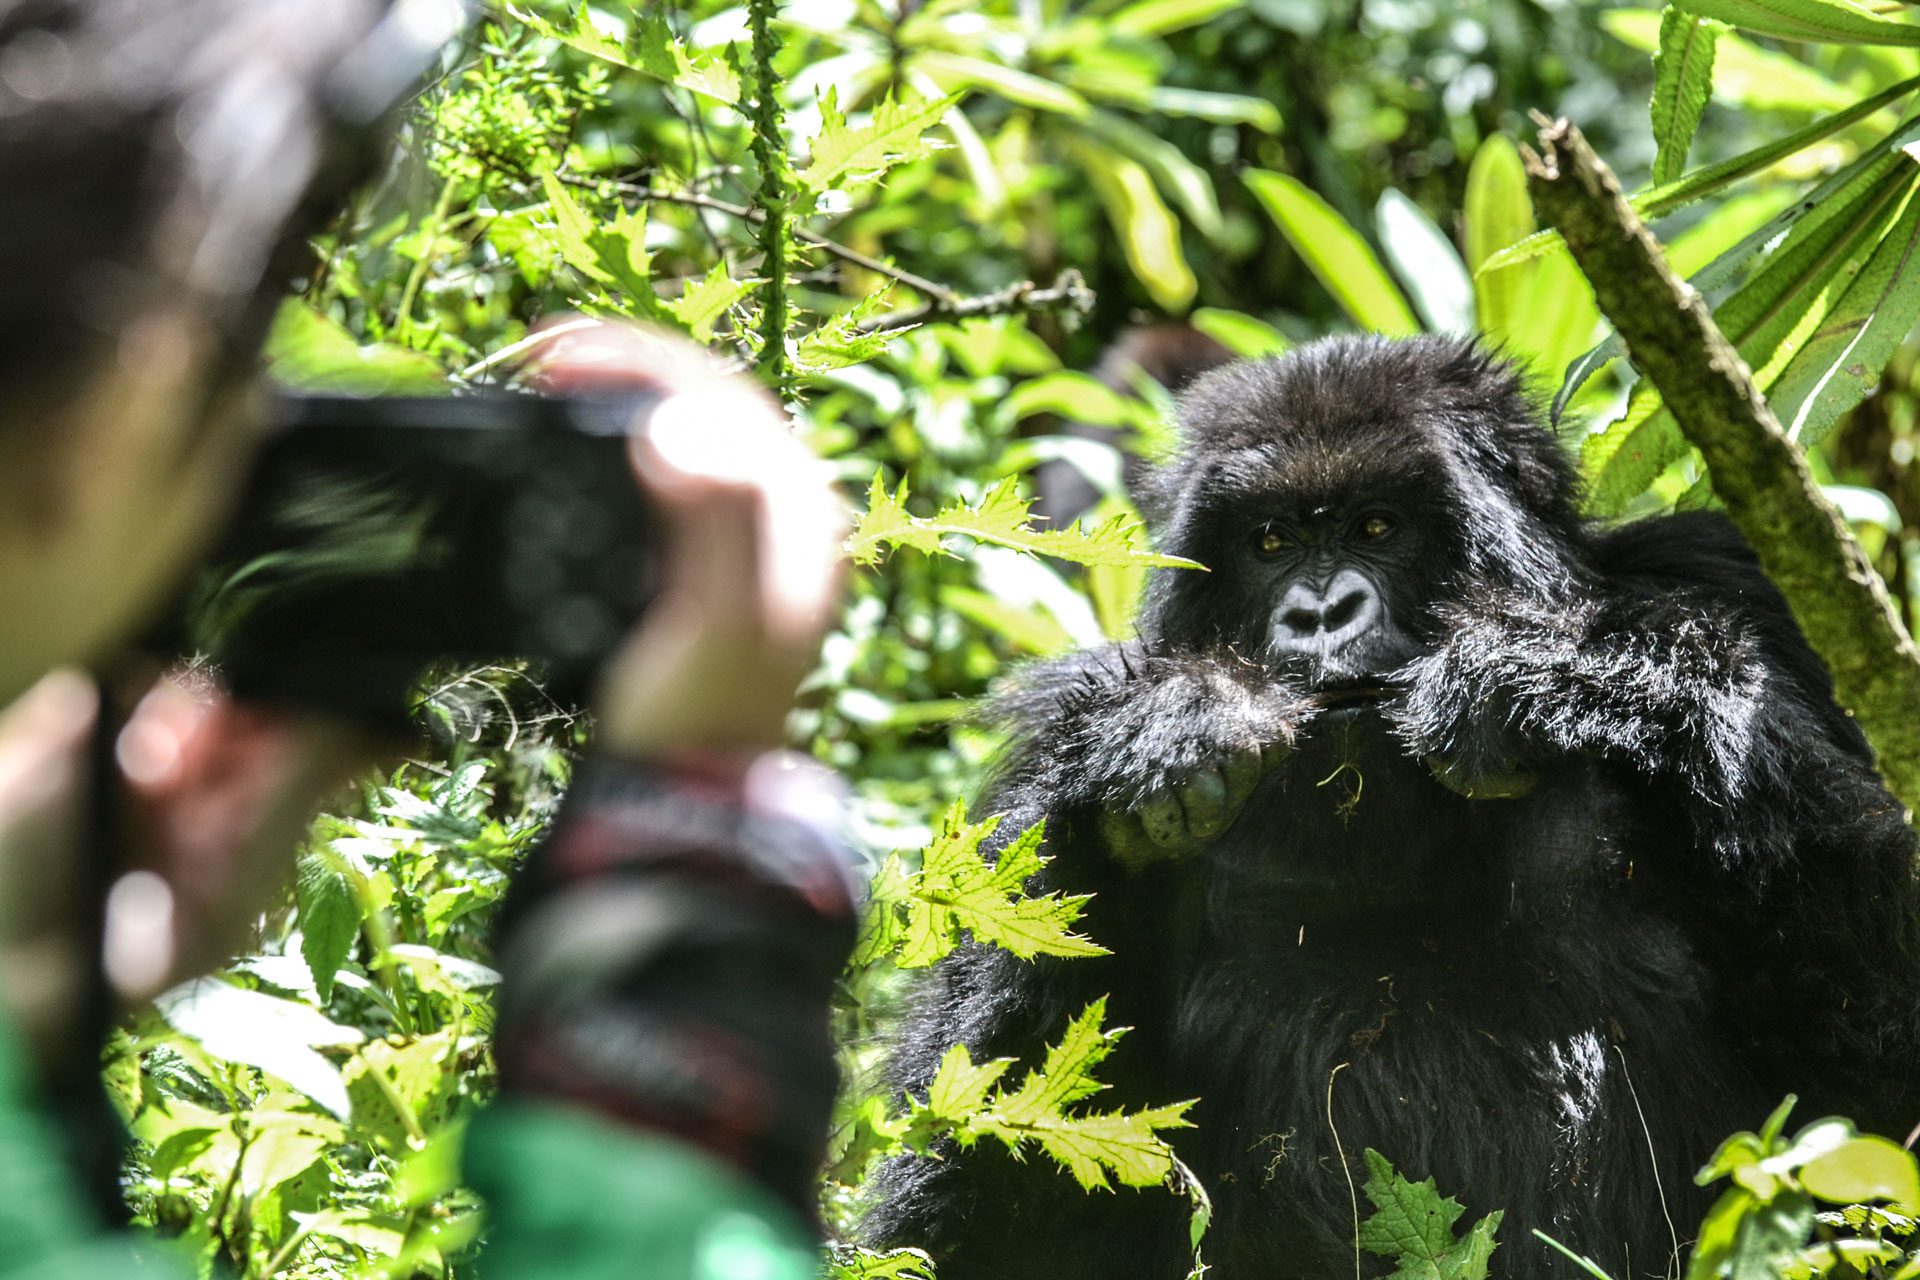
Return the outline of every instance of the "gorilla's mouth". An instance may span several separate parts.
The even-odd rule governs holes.
[[[1310,698],[1311,704],[1323,710],[1335,710],[1361,707],[1375,704],[1387,696],[1390,691],[1382,680],[1347,680],[1336,684],[1322,685],[1314,691]]]

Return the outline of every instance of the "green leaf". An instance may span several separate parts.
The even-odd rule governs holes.
[[[1394,188],[1384,190],[1376,207],[1376,228],[1383,250],[1430,330],[1466,335],[1475,330],[1475,300],[1473,284],[1454,244],[1413,201]]]
[[[831,86],[820,102],[822,129],[811,141],[811,161],[796,175],[804,189],[817,194],[847,179],[857,183],[871,181],[892,166],[928,155],[931,147],[922,134],[939,123],[958,98],[956,94],[932,100],[885,98],[873,108],[868,123],[858,128],[849,127],[837,104],[837,89]]]
[[[1087,175],[1114,228],[1131,269],[1157,304],[1171,313],[1183,312],[1191,303],[1199,287],[1181,247],[1178,221],[1163,201],[1146,169],[1136,161],[1115,153],[1105,145],[1076,140],[1069,145],[1083,172]]]
[[[863,299],[835,313],[794,344],[792,359],[795,369],[816,374],[865,363],[878,357],[904,328],[863,329],[863,324],[878,313],[891,287],[890,283]]]
[[[1051,614],[1037,608],[1022,607],[975,589],[954,585],[942,587],[939,593],[940,602],[976,624],[1004,638],[1026,653],[1042,656],[1053,656],[1068,652],[1078,647],[1072,634]]]
[[[1285,353],[1292,345],[1280,331],[1266,322],[1242,312],[1212,307],[1197,308],[1187,319],[1194,328],[1228,348],[1238,357],[1250,359]]]
[[[1087,568],[1087,589],[1102,631],[1110,640],[1129,640],[1137,633],[1136,620],[1149,575],[1143,565],[1098,565]],[[1132,521],[1138,519],[1138,512],[1122,493],[1106,497],[1088,516],[1096,521],[1112,519],[1116,514]]]
[[[1051,413],[1080,422],[1103,425],[1125,425],[1135,417],[1135,404],[1085,372],[1061,370],[1019,383],[1006,397],[1004,404],[1011,418],[1017,421],[1040,413]]]
[[[260,1196],[303,1172],[330,1147],[346,1139],[340,1124],[315,1113],[262,1107],[247,1113],[246,1122],[249,1139],[241,1165],[241,1187],[251,1196]]]
[[[658,317],[662,308],[650,278],[650,261],[645,245],[646,210],[644,205],[604,226],[595,223],[572,198],[552,170],[543,170],[540,177],[554,217],[554,241],[565,261],[593,282],[620,291],[632,304],[630,311],[641,316]]]
[[[957,535],[1088,565],[1119,564],[1197,569],[1204,567],[1184,558],[1154,553],[1144,548],[1142,527],[1119,514],[1088,531],[1077,523],[1063,530],[1036,530],[1029,525],[1028,510],[1032,500],[1021,498],[1014,479],[1003,480],[988,491],[975,508],[958,502],[927,518],[914,517],[905,509],[908,493],[905,479],[895,493],[888,494],[881,475],[876,473],[869,489],[869,505],[846,542],[845,551],[859,564],[876,565],[885,546],[908,546],[929,554],[952,553],[946,538]]]
[[[457,1028],[450,1027],[439,1033],[404,1042],[386,1040],[371,1042],[346,1065],[343,1075],[353,1102],[356,1129],[370,1137],[377,1146],[391,1154],[425,1148],[427,1134],[445,1120],[460,1089],[461,1075],[452,1068],[459,1041]]]
[[[1455,1199],[1439,1197],[1433,1177],[1416,1184],[1402,1177],[1382,1154],[1368,1147],[1363,1154],[1370,1174],[1362,1189],[1376,1211],[1360,1224],[1357,1241],[1364,1250],[1396,1260],[1392,1280],[1486,1280],[1489,1259],[1497,1244],[1495,1236],[1504,1213],[1496,1210],[1474,1224],[1461,1239],[1454,1236],[1453,1225],[1465,1210]]]
[[[1807,1162],[1800,1170],[1800,1181],[1812,1194],[1836,1203],[1851,1204],[1882,1200],[1890,1202],[1895,1208],[1909,1215],[1920,1209],[1920,1167],[1913,1153],[1882,1137],[1863,1134]]]
[[[1074,118],[1084,117],[1091,108],[1081,95],[1051,80],[984,59],[938,50],[924,50],[913,55],[913,66],[930,74],[945,87],[970,86],[988,89],[1017,104]]]
[[[978,1066],[973,1064],[964,1045],[956,1044],[947,1051],[928,1089],[926,1107],[938,1116],[961,1125],[984,1107],[987,1091],[996,1084],[1014,1063],[1010,1058],[997,1059]]]
[[[1219,242],[1226,232],[1211,177],[1173,144],[1114,112],[1096,110],[1087,117],[1083,126],[1120,151],[1143,164],[1158,185],[1177,202],[1200,233],[1210,241]]]
[[[1653,59],[1655,80],[1650,111],[1657,151],[1652,171],[1655,183],[1669,182],[1683,175],[1686,157],[1712,88],[1716,40],[1724,25],[1697,17],[1670,3],[1661,15],[1656,52]]]
[[[1266,170],[1248,169],[1242,178],[1312,271],[1354,321],[1368,330],[1394,335],[1418,333],[1419,326],[1405,300],[1364,240],[1328,205],[1294,177]]]
[[[1221,124],[1246,124],[1268,134],[1280,133],[1283,121],[1278,108],[1268,100],[1247,95],[1207,91],[1155,84],[1141,96],[1140,105],[1144,109],[1178,117],[1191,117]]]
[[[674,37],[663,16],[655,12],[638,15],[631,43],[621,43],[599,30],[583,0],[575,11],[570,28],[560,28],[533,12],[509,5],[509,11],[535,33],[557,40],[587,54],[683,88],[730,106],[740,100],[740,76],[722,55],[714,52],[692,53]]]
[[[702,342],[711,341],[716,320],[753,287],[750,281],[736,281],[731,278],[726,263],[722,261],[711,269],[698,283],[688,282],[679,298],[666,304],[666,309],[685,326],[695,339]]]
[[[1878,385],[1882,371],[1920,316],[1920,271],[1916,271],[1915,252],[1920,245],[1920,203],[1909,196],[1906,210],[1885,235],[1838,299],[1827,310],[1817,329],[1769,389],[1769,403],[1785,430],[1805,448],[1823,439],[1839,417],[1864,400]]]
[[[1859,100],[1858,93],[1826,77],[1797,59],[1761,47],[1728,32],[1724,24],[1687,14],[1688,19],[1710,26],[1717,34],[1711,59],[1711,84],[1703,87],[1718,102],[1751,110],[1778,110],[1800,113],[1852,109]],[[1603,28],[1629,46],[1657,55],[1668,30],[1660,15],[1646,10],[1620,9],[1601,15]],[[1655,177],[1662,184],[1680,176],[1677,167],[1670,177]],[[1670,6],[1666,13],[1672,14],[1678,6]]]
[[[1496,263],[1533,238],[1536,221],[1526,183],[1524,164],[1514,143],[1502,133],[1487,137],[1476,151],[1469,167],[1464,205],[1466,267],[1474,277],[1477,315],[1480,329],[1492,336],[1509,333],[1529,282],[1518,273],[1497,271]]]
[[[167,1022],[215,1058],[251,1065],[280,1078],[345,1121],[351,1109],[339,1070],[312,1047],[355,1045],[366,1039],[361,1031],[334,1023],[308,1006],[237,988],[213,978],[199,978],[167,992],[155,1001],[155,1007]]]
[[[1702,16],[1720,19],[1738,28],[1791,41],[1825,43],[1920,46],[1920,27],[1882,17],[1851,0],[1685,0],[1685,7]]]
[[[295,893],[301,928],[301,954],[311,972],[314,988],[323,1004],[331,999],[335,976],[354,947],[362,922],[362,904],[353,884],[338,860],[322,846],[303,855],[296,866]]]
[[[1703,1221],[1688,1261],[1686,1280],[1713,1280],[1720,1275],[1737,1239],[1742,1223],[1759,1202],[1746,1190],[1736,1186],[1723,1193],[1709,1211]],[[1751,1140],[1752,1134],[1743,1135]]]
[[[343,326],[299,299],[289,298],[277,310],[264,348],[268,375],[281,386],[297,390],[362,395],[442,395],[449,391],[441,368],[424,354],[390,344],[361,345]]]
[[[1582,469],[1588,479],[1588,511],[1600,517],[1617,516],[1670,466],[1685,456],[1689,445],[1656,390],[1644,382],[1637,386],[1624,414],[1602,431],[1586,436],[1582,446]]]
[[[981,942],[999,946],[1026,960],[1040,954],[1074,957],[1107,954],[1104,948],[1071,931],[1089,895],[1027,894],[1026,882],[1046,864],[1038,852],[1044,836],[1044,823],[1020,833],[991,863],[979,852],[980,843],[999,825],[999,817],[968,825],[963,802],[955,802],[938,823],[933,841],[923,852],[921,871],[901,877],[891,907],[904,913],[897,964],[902,968],[924,967],[952,951],[964,930]]]
[[[1244,7],[1246,0],[1136,0],[1118,10],[1105,20],[1109,30],[1118,35],[1142,38],[1159,36],[1203,24],[1221,15]]]

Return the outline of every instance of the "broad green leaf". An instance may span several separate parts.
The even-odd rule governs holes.
[[[1103,145],[1076,141],[1070,149],[1090,180],[1118,236],[1130,267],[1157,304],[1169,312],[1182,313],[1193,301],[1198,285],[1181,247],[1178,222],[1160,196],[1146,169],[1138,162],[1115,153]]]
[[[1430,330],[1466,335],[1475,331],[1475,300],[1472,282],[1452,242],[1412,200],[1391,187],[1383,192],[1376,207],[1376,228],[1382,249]]]
[[[844,547],[857,564],[876,564],[885,546],[909,546],[929,554],[950,553],[946,538],[957,535],[1084,564],[1124,564],[1197,569],[1203,566],[1179,557],[1157,554],[1144,548],[1141,528],[1119,515],[1088,531],[1077,524],[1063,530],[1035,530],[1028,521],[1029,499],[1023,499],[1011,478],[992,487],[975,508],[957,503],[930,517],[913,517],[905,508],[908,490],[904,479],[897,491],[889,495],[878,472],[869,487],[869,504]]]
[[[1906,210],[1887,232],[1845,291],[1826,311],[1818,327],[1769,389],[1769,402],[1781,424],[1804,448],[1822,440],[1840,416],[1861,402],[1878,385],[1883,369],[1920,317],[1920,274],[1914,253],[1920,245],[1920,203],[1909,196]]]
[[[1011,417],[1017,421],[1041,413],[1052,413],[1075,421],[1103,425],[1121,425],[1131,421],[1135,413],[1133,403],[1090,375],[1079,371],[1061,370],[1022,382],[1009,393],[1004,403]]]
[[[1689,446],[1672,415],[1665,411],[1664,402],[1649,383],[1639,384],[1623,416],[1603,430],[1585,438],[1582,449],[1582,469],[1588,479],[1588,509],[1597,516],[1616,516],[1670,466],[1685,456]]]
[[[444,395],[449,389],[442,369],[428,356],[391,344],[361,345],[343,326],[298,298],[288,298],[277,311],[265,345],[267,374],[279,385],[296,390],[367,395]]]
[[[819,104],[822,118],[821,130],[811,141],[811,160],[796,176],[805,189],[816,194],[847,180],[857,183],[871,180],[894,165],[928,155],[930,147],[923,133],[940,123],[959,95],[930,100],[884,98],[872,109],[868,123],[857,128],[850,127],[837,104],[837,89],[830,86]]]
[[[1089,114],[1082,126],[1145,167],[1158,185],[1178,203],[1201,235],[1218,243],[1224,235],[1224,223],[1210,176],[1173,144],[1114,112],[1096,110]]]
[[[1505,253],[1533,236],[1536,220],[1527,190],[1524,166],[1514,143],[1503,134],[1493,134],[1480,144],[1469,167],[1464,207],[1467,270],[1474,275],[1477,314],[1480,330],[1494,336],[1508,334],[1526,288],[1527,281],[1516,272],[1497,272],[1493,265]]]
[[[984,592],[962,586],[947,586],[940,589],[939,598],[941,603],[980,626],[1001,636],[1026,653],[1043,656],[1052,656],[1068,652],[1078,647],[1072,634],[1052,615],[1039,608],[1019,606]]]
[[[1519,309],[1509,331],[1501,337],[1513,353],[1527,358],[1542,380],[1560,380],[1568,366],[1593,344],[1602,322],[1589,283],[1568,255],[1549,255],[1521,269],[1522,290],[1517,301]]]
[[[311,974],[314,987],[322,1004],[331,999],[335,976],[348,957],[359,934],[362,921],[362,904],[351,880],[336,858],[323,846],[305,853],[296,866],[295,893],[301,928],[301,954]]]
[[[1884,1138],[1863,1134],[1807,1162],[1799,1171],[1800,1181],[1811,1193],[1834,1203],[1849,1204],[1883,1200],[1909,1215],[1920,1209],[1920,1168],[1913,1153]]]
[[[1655,220],[1741,179],[1771,167],[1783,159],[1817,143],[1920,88],[1920,76],[1896,84],[1846,109],[1775,141],[1697,171],[1674,182],[1644,190],[1629,197],[1629,202],[1644,220]],[[1888,138],[1876,143],[1846,168],[1729,251],[1733,268],[1787,228],[1795,219],[1817,205],[1869,165],[1884,160],[1888,153],[1920,137],[1920,129],[1910,122]],[[1557,231],[1543,231],[1526,236],[1473,266],[1477,278],[1550,252],[1565,252]],[[1714,287],[1732,274],[1729,267],[1703,287]],[[1472,174],[1468,181],[1471,201]],[[1469,242],[1473,231],[1469,220]]]
[[[1141,38],[1158,36],[1200,25],[1228,12],[1242,8],[1247,0],[1135,0],[1115,12],[1105,20],[1110,30],[1115,34]]]
[[[1140,104],[1144,109],[1178,117],[1191,117],[1222,124],[1246,124],[1269,134],[1279,133],[1283,120],[1277,107],[1266,99],[1246,95],[1155,85],[1142,94]]]
[[[1758,1202],[1748,1191],[1736,1186],[1723,1193],[1708,1212],[1702,1223],[1688,1261],[1686,1280],[1717,1280],[1730,1256],[1741,1225]]]
[[[1719,33],[1711,54],[1711,83],[1702,85],[1703,93],[1710,88],[1712,99],[1728,105],[1757,110],[1783,110],[1795,112],[1838,111],[1854,107],[1861,95],[1784,54],[1764,49],[1727,31],[1724,24],[1687,13],[1686,18]],[[1662,16],[1649,10],[1611,10],[1600,18],[1604,28],[1625,44],[1657,55],[1667,28]],[[1664,183],[1680,176],[1677,169],[1669,176],[1656,176],[1656,183]],[[1671,5],[1664,13],[1685,12],[1683,5]],[[1656,141],[1663,141],[1656,127]]]
[[[1438,1194],[1433,1177],[1416,1184],[1401,1176],[1384,1156],[1369,1147],[1364,1153],[1369,1176],[1361,1189],[1376,1210],[1360,1224],[1356,1241],[1364,1250],[1396,1260],[1392,1280],[1485,1280],[1490,1257],[1497,1245],[1495,1237],[1504,1212],[1490,1213],[1457,1239],[1452,1228],[1464,1211],[1458,1201]]]
[[[278,1077],[345,1121],[351,1110],[338,1068],[314,1050],[314,1046],[346,1046],[361,1043],[366,1036],[356,1029],[338,1025],[308,1006],[237,988],[213,978],[200,978],[172,989],[154,1002],[164,1020],[216,1058],[253,1066]]]
[[[345,1132],[337,1122],[314,1113],[263,1107],[247,1112],[246,1121],[249,1139],[241,1166],[241,1187],[251,1196],[259,1196],[304,1171],[330,1147],[345,1140]]]
[[[1292,176],[1252,168],[1242,175],[1248,186],[1314,274],[1355,322],[1366,329],[1391,335],[1418,333],[1419,326],[1404,298],[1362,237],[1319,197]]]
[[[1683,175],[1687,154],[1713,85],[1716,40],[1724,25],[1698,17],[1670,3],[1661,15],[1653,63],[1655,79],[1650,111],[1657,152],[1651,172],[1656,183],[1670,182]],[[1605,15],[1603,21],[1620,17],[1618,11]]]
[[[731,278],[726,264],[723,260],[715,266],[697,284],[689,278],[679,298],[666,304],[666,308],[684,325],[696,340],[706,342],[711,340],[716,320],[752,289],[752,281],[736,281]]]
[[[1211,307],[1196,308],[1187,321],[1196,329],[1219,342],[1239,357],[1251,359],[1284,353],[1292,345],[1279,330],[1266,322],[1241,312]]]
[[[963,86],[987,89],[1015,103],[1075,118],[1084,117],[1091,108],[1081,95],[1051,80],[980,58],[937,50],[924,50],[913,55],[913,65],[931,75],[948,91]]]
[[[374,1041],[348,1062],[343,1075],[353,1102],[356,1128],[368,1135],[381,1149],[394,1153],[424,1148],[427,1134],[445,1119],[460,1088],[460,1076],[451,1067],[460,1043],[455,1027],[407,1042]]]
[[[1684,0],[1686,7],[1701,16],[1716,18],[1742,29],[1787,40],[1802,42],[1914,46],[1920,44],[1920,26],[1886,18],[1851,0]]]

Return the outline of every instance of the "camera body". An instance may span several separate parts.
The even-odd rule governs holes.
[[[501,393],[466,397],[367,397],[283,394],[275,399],[272,425],[226,531],[196,574],[168,629],[168,647],[211,657],[236,697],[319,711],[389,730],[407,726],[409,691],[429,663],[531,658],[547,691],[559,701],[583,701],[594,675],[658,590],[657,526],[629,465],[629,438],[660,398],[643,392],[618,397],[563,399]]]

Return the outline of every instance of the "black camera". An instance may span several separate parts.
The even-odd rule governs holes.
[[[657,526],[627,460],[630,435],[660,399],[657,394],[565,399],[498,393],[481,396],[432,398],[281,395],[275,399],[273,421],[228,528],[196,573],[161,642],[168,649],[211,657],[236,697],[309,709],[391,730],[407,725],[409,691],[430,663],[530,658],[546,691],[561,702],[582,702],[596,672],[658,590]]]

